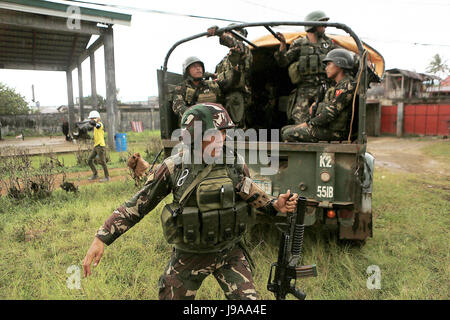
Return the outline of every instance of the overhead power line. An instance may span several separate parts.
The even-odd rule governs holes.
[[[104,4],[93,2],[78,0],[72,0],[71,2],[81,3],[106,7],[113,7],[119,9],[126,10],[130,10],[140,12],[155,14],[159,14],[177,16],[191,18],[212,20],[230,22],[245,23],[245,21],[241,21],[217,17],[203,16],[199,15],[183,14],[179,13],[160,10],[149,9],[133,7],[110,4]],[[421,43],[419,42],[406,42],[398,40],[392,40],[378,39],[366,37],[361,37],[361,39],[366,40],[384,42],[402,45],[400,44],[427,46],[433,46],[450,47],[450,44]],[[252,1],[244,0],[239,0],[252,5],[262,7],[271,10],[275,10],[284,13],[293,15],[293,14],[280,10],[256,3]]]
[[[140,8],[125,6],[110,4],[104,4],[92,2],[77,0],[72,0],[72,2],[82,3],[107,7],[113,7],[118,9],[135,11],[149,13],[161,14],[168,15],[185,17],[201,19],[213,20],[229,22],[233,22],[244,23],[244,21],[240,21],[236,20],[228,19],[217,17],[212,17],[197,15],[185,14],[167,11],[150,9]]]

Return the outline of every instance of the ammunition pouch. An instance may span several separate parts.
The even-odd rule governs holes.
[[[186,88],[186,94],[185,98],[187,105],[192,105],[194,100],[195,93],[195,89],[190,88]]]
[[[288,73],[292,83],[297,84],[301,82],[302,78],[320,73],[325,73],[325,66],[322,62],[326,55],[324,54],[317,53],[315,48],[310,46],[303,46],[300,50],[300,54],[299,59],[291,64],[288,69]]]
[[[243,201],[236,202],[234,185],[233,181],[230,177],[227,167],[220,168],[211,170],[198,184],[194,181],[196,185],[196,194],[192,196],[189,200],[195,200],[196,207],[193,201],[187,202],[191,205],[183,208],[177,203],[168,204],[164,207],[161,215],[161,219],[164,235],[169,244],[174,244],[196,246],[213,247],[217,245],[225,245],[229,242],[231,243],[245,232],[250,218],[250,211],[247,202]]]
[[[297,62],[293,62],[288,68],[288,73],[291,80],[292,84],[296,85],[296,84],[300,83],[301,79],[301,74],[299,69],[300,63],[300,61],[295,61]]]
[[[178,204],[174,203],[164,205],[161,215],[161,221],[162,225],[163,233],[167,242],[171,244],[181,243],[183,240],[183,229],[181,224],[181,220],[177,218],[181,212],[180,211],[181,209]]]
[[[201,212],[205,212],[213,210],[224,209],[233,207],[235,200],[235,193],[232,180],[228,176],[226,168],[215,170],[210,173],[207,178],[200,182],[197,187],[196,198],[198,207]]]
[[[211,92],[207,93],[203,93],[198,95],[198,98],[196,102],[194,103],[202,103],[206,102],[213,103],[217,102],[217,97],[215,93]]]
[[[206,212],[200,212],[197,207],[185,207],[181,213],[177,215],[173,209],[179,207],[174,203],[164,206],[161,218],[164,236],[169,244],[175,244],[208,245],[213,246],[219,243],[227,242],[243,235],[247,228],[250,217],[248,205],[245,201],[239,201],[232,207],[224,209],[211,210]]]

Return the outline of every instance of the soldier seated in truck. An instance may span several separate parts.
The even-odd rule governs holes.
[[[300,124],[284,126],[281,131],[282,141],[294,142],[342,141],[347,139],[349,134],[349,120],[352,115],[352,102],[355,90],[354,79],[352,75],[352,70],[354,67],[354,59],[351,53],[344,49],[338,48],[329,52],[323,61],[326,65],[326,69],[327,77],[334,81],[335,85],[328,89],[322,102],[312,104],[309,111],[312,119]]]

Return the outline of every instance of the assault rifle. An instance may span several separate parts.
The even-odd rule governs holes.
[[[269,291],[273,292],[277,300],[284,300],[287,294],[292,294],[298,299],[303,300],[306,298],[306,294],[296,288],[295,283],[297,278],[317,276],[316,264],[305,266],[296,267],[301,260],[304,231],[304,219],[306,208],[306,198],[300,196],[297,203],[297,210],[293,213],[287,213],[288,223],[277,223],[276,226],[282,233],[277,262],[272,264],[269,276],[267,287]],[[275,267],[274,277],[272,281],[272,272]]]

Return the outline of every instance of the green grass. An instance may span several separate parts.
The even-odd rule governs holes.
[[[61,190],[55,191],[50,199],[38,201],[31,200],[18,202],[0,197],[0,230],[2,237],[0,244],[0,299],[158,299],[157,282],[171,254],[171,248],[163,238],[159,217],[160,208],[172,199],[168,197],[131,230],[106,249],[101,262],[88,279],[82,278],[80,291],[67,289],[66,280],[70,275],[65,272],[72,264],[82,268],[81,263],[93,239],[94,233],[115,208],[134,194],[136,189],[131,181],[81,186],[78,195],[68,194]],[[296,285],[308,294],[308,299],[449,299],[449,269],[448,228],[449,222],[450,184],[446,178],[395,173],[376,169],[373,192],[374,236],[361,248],[337,243],[336,239],[313,227],[307,228],[304,249],[303,264],[317,263],[318,277],[299,280]],[[265,289],[271,263],[276,261],[278,246],[278,234],[272,226],[258,226],[249,234],[251,254],[257,266],[254,273],[256,287],[262,299],[273,299],[273,295]],[[225,299],[224,294],[212,276],[206,279],[197,295],[197,299]],[[366,283],[368,277],[366,270],[369,265],[378,265],[381,270],[381,290],[367,290]],[[25,232],[45,230],[41,235],[30,241],[24,241]]]
[[[448,160],[450,156],[450,141],[448,140],[444,140],[442,141],[436,142],[430,145],[423,148],[422,151],[426,154],[431,155],[431,156],[440,158],[441,160],[448,161]]]

